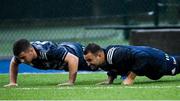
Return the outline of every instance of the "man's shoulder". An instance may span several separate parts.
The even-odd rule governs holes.
[[[116,49],[122,46],[120,45],[109,45],[109,46],[105,48],[105,51],[107,55],[113,54]]]
[[[52,45],[56,44],[50,41],[31,41],[33,42],[29,42],[33,45],[42,45],[40,46],[45,45]]]
[[[116,55],[114,55],[115,51],[118,47],[117,45],[110,45],[112,46],[108,46],[106,49],[106,58],[108,63],[111,64],[112,64],[113,57]]]
[[[36,50],[41,51],[45,51],[49,50],[53,47],[54,47],[58,46],[54,43],[50,41],[35,41],[31,42],[31,44]]]
[[[129,47],[131,46],[119,45],[108,45],[110,46],[106,47],[106,49],[117,48],[124,48]]]

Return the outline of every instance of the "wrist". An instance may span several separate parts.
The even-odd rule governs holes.
[[[14,84],[14,85],[18,83],[15,82],[11,82],[8,84]]]
[[[68,83],[70,84],[74,84],[74,81],[73,80],[69,80]]]

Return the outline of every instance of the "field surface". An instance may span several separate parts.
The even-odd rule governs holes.
[[[60,87],[56,86],[57,84],[62,83],[66,81],[68,77],[68,74],[34,74],[19,74],[18,77],[18,82],[19,86],[15,88],[4,88],[3,85],[8,84],[9,78],[8,74],[0,74],[0,100],[180,100],[180,75],[172,76],[168,76],[164,77],[157,81],[152,81],[145,77],[137,77],[135,82],[134,85],[130,86],[125,86],[121,85],[121,80],[119,76],[115,81],[113,85],[96,85],[96,84],[105,80],[106,78],[106,73],[102,72],[97,72],[99,73],[80,73],[77,78],[76,84],[73,86],[68,86]]]

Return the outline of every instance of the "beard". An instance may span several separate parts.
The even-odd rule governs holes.
[[[92,69],[91,70],[95,71],[98,70],[98,66],[92,65],[88,66]]]

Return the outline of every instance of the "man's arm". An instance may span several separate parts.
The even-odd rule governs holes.
[[[124,85],[132,85],[134,80],[136,76],[136,74],[132,72],[131,71],[123,82]]]
[[[5,87],[9,87],[18,86],[17,83],[18,67],[18,63],[16,63],[14,56],[11,60],[10,65],[9,74],[10,72],[9,76],[10,74],[10,79],[9,84],[3,86]]]
[[[70,53],[68,53],[65,58],[65,62],[69,63],[68,64],[69,74],[69,81],[68,82],[63,84],[59,84],[59,86],[73,85],[76,79],[76,77],[78,69],[78,64],[79,60],[78,57]]]

